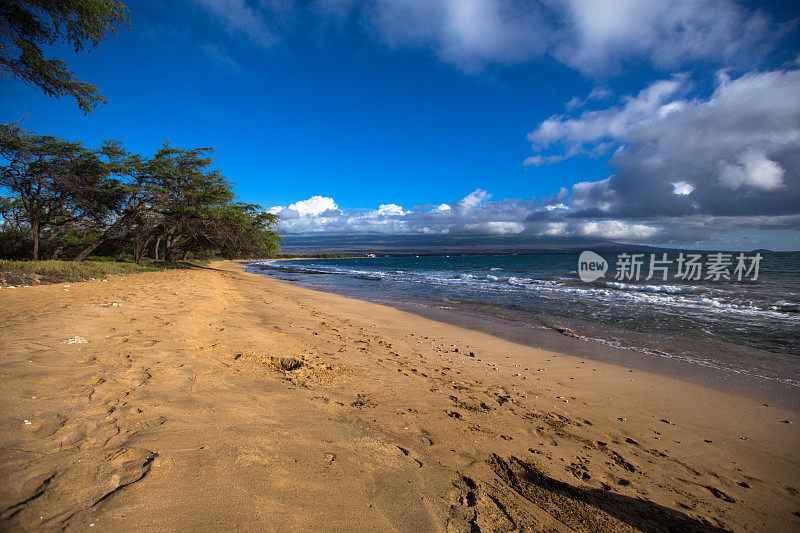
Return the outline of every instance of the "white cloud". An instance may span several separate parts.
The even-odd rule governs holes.
[[[606,180],[580,183],[573,186],[569,204],[587,212],[618,218],[705,215],[723,216],[780,215],[800,212],[800,97],[800,69],[750,73],[734,79],[720,75],[717,86],[708,98],[686,99],[683,95],[690,84],[684,76],[656,82],[635,96],[624,98],[621,105],[594,111],[585,111],[576,117],[554,116],[544,121],[529,136],[539,161],[612,153],[609,163],[616,173]]]
[[[592,182],[580,182],[573,185],[571,194],[569,198],[570,204],[574,207],[581,209],[596,208],[602,211],[607,211],[611,209],[614,204],[616,199],[613,192],[610,188],[610,178]]]
[[[493,221],[484,224],[489,233],[496,234],[494,233],[509,234],[521,233],[525,228],[524,224],[516,222],[511,222]]]
[[[642,224],[630,223],[618,220],[606,220],[602,221],[591,221],[583,224],[580,231],[584,236],[598,237],[628,241],[642,241],[650,239],[659,232],[659,228]]]
[[[280,230],[288,234],[313,233],[323,232],[333,234],[373,233],[386,234],[516,234],[525,231],[527,215],[542,206],[541,202],[516,200],[497,202],[489,202],[491,195],[483,189],[477,189],[461,200],[452,204],[442,203],[437,206],[423,205],[408,210],[395,203],[382,204],[376,209],[358,209],[340,210],[333,198],[318,196],[293,203],[287,207],[273,206],[269,211],[280,215]]]
[[[643,62],[663,70],[674,69],[687,63],[701,61],[719,65],[752,65],[765,55],[788,28],[776,25],[760,11],[749,9],[735,0],[680,0],[658,1],[634,0],[569,0],[562,2],[522,0],[319,0],[309,3],[295,0],[249,3],[245,0],[192,0],[221,20],[232,35],[244,35],[253,43],[269,48],[292,32],[315,30],[340,31],[351,26],[343,23],[349,19],[357,21],[367,38],[375,38],[389,46],[429,50],[441,60],[468,72],[479,71],[488,64],[512,64],[551,57],[586,74],[599,77],[620,70],[625,64]]]
[[[584,105],[584,101],[580,99],[576,96],[574,96],[565,104],[565,108],[569,111],[575,110],[576,109]]]
[[[587,96],[586,100],[604,100],[609,98],[613,96],[613,92],[608,87],[598,86],[593,88],[591,92]]]
[[[403,207],[393,203],[391,204],[384,204],[380,205],[377,214],[381,216],[401,216],[405,214]]]
[[[215,20],[222,22],[226,30],[233,36],[243,35],[252,43],[265,48],[270,48],[280,40],[281,36],[277,28],[267,20],[269,13],[263,9],[249,4],[244,0],[192,0],[197,4],[204,8],[213,15]]]
[[[644,59],[659,69],[672,69],[691,61],[708,60],[729,64],[757,58],[769,46],[771,22],[760,11],[750,11],[737,2],[726,0],[682,0],[660,1],[624,0],[603,1],[591,0],[568,0],[567,5],[568,37],[557,44],[554,55],[564,63],[587,73],[594,74],[617,70],[627,61]]]
[[[487,200],[491,198],[491,194],[484,190],[480,189],[477,189],[455,204],[458,206],[467,209],[475,207],[481,204]]]
[[[537,155],[526,157],[523,163],[523,166],[542,166],[557,163],[564,160],[567,156],[555,155],[547,156]]]
[[[327,209],[337,204],[332,199],[297,202],[291,206],[314,204],[316,208],[299,210],[276,206],[270,210],[281,215],[279,229],[285,235],[312,234],[338,235],[369,234],[394,235],[542,235],[552,237],[576,237],[635,243],[694,243],[711,239],[716,235],[761,231],[780,231],[797,233],[796,228],[800,227],[800,212],[791,215],[729,216],[713,216],[696,213],[678,216],[643,216],[632,220],[612,216],[614,209],[604,212],[596,210],[595,203],[604,198],[614,201],[614,196],[610,191],[611,179],[594,182],[585,182],[570,193],[562,190],[556,197],[529,200],[507,199],[500,201],[484,201],[469,208],[455,208],[440,210],[430,205],[415,206],[410,209],[384,209],[384,215],[379,214],[381,209]],[[399,204],[383,204],[384,208],[388,206]]]
[[[546,235],[555,236],[561,236],[569,234],[566,222],[548,222],[545,226],[541,228],[541,232]]]
[[[299,201],[289,205],[287,209],[295,211],[301,216],[318,216],[330,210],[336,210],[339,208],[332,198],[317,195],[303,201]]]
[[[610,98],[613,94],[611,90],[606,87],[599,86],[592,89],[592,91],[587,95],[585,99],[580,99],[579,97],[575,96],[565,104],[566,111],[573,111],[585,105],[590,101],[603,100]]]
[[[634,127],[646,127],[649,121],[665,118],[659,114],[664,107],[675,102],[667,102],[685,83],[686,78],[684,76],[669,80],[657,81],[642,91],[635,97],[625,97],[623,106],[611,108],[605,110],[584,112],[579,118],[572,119],[561,116],[554,116],[542,122],[537,129],[528,135],[528,140],[532,142],[535,149],[545,149],[560,142],[565,148],[564,153],[545,156],[541,154],[529,157],[526,162],[533,160],[533,164],[553,163],[583,153],[596,152],[596,148],[603,145],[599,141],[610,139],[618,139]]]
[[[687,182],[683,181],[672,183],[673,187],[673,194],[684,196],[692,193],[694,189],[694,186]]]
[[[386,42],[393,46],[428,47],[443,61],[454,64],[465,70],[475,70],[488,63],[518,63],[550,55],[567,65],[591,75],[608,73],[620,69],[625,62],[645,61],[661,69],[670,69],[691,61],[703,60],[729,64],[756,60],[770,47],[776,31],[768,18],[760,12],[749,10],[733,0],[676,0],[655,2],[638,0],[571,0],[564,2],[497,0],[380,0],[366,13],[370,26]]]
[[[526,228],[523,224],[518,222],[496,221],[491,221],[487,222],[466,224],[466,230],[473,230],[480,233],[497,234],[515,234],[520,233]]]
[[[413,47],[430,48],[442,61],[453,64],[467,71],[478,70],[488,63],[517,63],[544,54],[548,40],[541,38],[552,31],[545,23],[541,6],[503,0],[427,0],[423,2],[416,0],[379,0],[365,10],[367,23],[373,32],[383,41],[393,47]]]
[[[741,155],[739,159],[741,164],[723,164],[719,177],[722,184],[731,189],[736,190],[742,187],[749,187],[766,190],[778,189],[784,185],[783,178],[785,171],[778,163],[767,158],[763,152],[749,151]]]

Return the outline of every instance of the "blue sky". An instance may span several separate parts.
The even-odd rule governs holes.
[[[598,3],[579,0],[561,3],[504,0],[356,1],[130,0],[132,29],[80,56],[57,46],[51,53],[67,60],[81,78],[96,85],[110,101],[86,117],[71,100],[48,98],[18,81],[1,80],[0,121],[16,120],[27,113],[26,127],[96,145],[103,138],[121,139],[132,152],[153,153],[164,139],[180,147],[213,146],[218,167],[236,184],[237,195],[281,214],[284,233],[532,233],[595,237],[620,241],[693,246],[800,249],[800,97],[798,8],[783,2],[742,3],[729,0],[650,2],[619,0],[597,10]]]

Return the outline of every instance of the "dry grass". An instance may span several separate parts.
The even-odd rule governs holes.
[[[194,264],[186,262],[138,264],[129,262],[105,261],[85,261],[81,262],[54,260],[30,261],[0,260],[0,286],[13,286],[82,281],[105,278],[109,275],[122,274],[132,274],[144,272],[160,271],[175,268],[191,268]]]

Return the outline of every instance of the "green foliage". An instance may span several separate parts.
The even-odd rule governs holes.
[[[0,257],[22,257],[29,254],[29,252],[32,247],[32,240],[29,232],[25,228],[21,228],[8,223],[4,223],[0,232]]]
[[[276,231],[278,216],[266,212],[259,206],[237,202],[227,179],[214,168],[211,148],[179,149],[166,144],[151,158],[129,153],[116,141],[106,141],[96,150],[87,149],[79,143],[29,132],[14,124],[0,125],[0,159],[7,162],[0,166],[0,192],[6,191],[9,197],[0,197],[0,214],[4,220],[0,241],[0,257],[21,257],[20,250],[27,249],[34,261],[44,254],[53,258],[70,257],[82,261],[94,255],[129,255],[139,264],[151,249],[155,260],[171,261],[178,258],[218,256],[231,257],[270,257],[280,252],[280,238]]]
[[[29,225],[33,240],[32,259],[38,259],[40,239],[52,240],[73,224],[81,223],[88,229],[101,223],[118,205],[122,193],[119,181],[109,178],[109,167],[100,159],[100,152],[85,149],[80,142],[69,142],[57,137],[46,135],[36,135],[26,131],[16,124],[0,124],[0,154],[9,164],[0,167],[0,187],[10,191],[13,196],[0,207],[4,219]]]
[[[120,0],[3,0],[0,4],[0,70],[42,90],[46,95],[55,97],[68,96],[75,98],[81,110],[88,115],[98,104],[108,102],[93,85],[77,79],[63,60],[45,58],[41,47],[52,45],[60,41],[70,45],[76,53],[96,47],[109,34],[116,35],[116,29],[120,26],[129,27],[128,10]]]

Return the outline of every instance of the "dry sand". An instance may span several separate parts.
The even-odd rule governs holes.
[[[620,531],[715,530],[788,531],[800,529],[800,426],[797,411],[655,374],[531,348],[375,304],[291,286],[248,273],[235,263],[216,263],[213,268],[122,276],[102,281],[0,290],[0,529],[91,530],[412,531]]]

